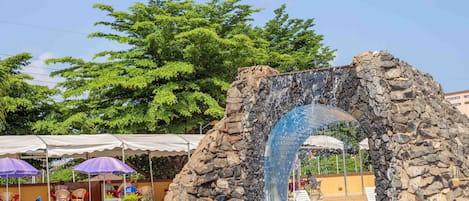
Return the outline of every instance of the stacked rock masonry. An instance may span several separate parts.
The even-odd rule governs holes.
[[[170,185],[165,201],[182,201],[201,200],[259,201],[264,200],[264,153],[269,134],[276,122],[287,112],[296,107],[309,104],[319,104],[334,105],[349,113],[357,120],[369,139],[370,148],[369,153],[373,162],[377,197],[379,201],[398,200],[415,200],[456,201],[469,200],[469,181],[463,179],[469,177],[469,119],[446,101],[440,85],[434,81],[430,75],[420,72],[410,65],[386,52],[365,52],[355,56],[351,65],[340,67],[282,74],[267,66],[257,66],[240,69],[237,79],[228,90],[225,117],[210,130],[193,154],[189,161]]]

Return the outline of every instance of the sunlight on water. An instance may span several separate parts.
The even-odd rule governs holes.
[[[270,134],[264,157],[264,178],[265,182],[264,191],[266,201],[287,201],[288,181],[290,172],[295,156],[303,142],[316,131],[330,124],[341,122],[351,122],[356,120],[352,116],[338,108],[319,104],[312,104],[295,108],[287,113],[276,124]]]

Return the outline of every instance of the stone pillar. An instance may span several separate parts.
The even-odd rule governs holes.
[[[233,82],[227,94],[227,102],[226,106],[225,117],[219,122],[208,132],[193,154],[189,161],[175,178],[169,189],[164,201],[190,201],[195,200],[200,201],[223,200],[238,201],[245,200],[245,188],[259,188],[259,186],[245,181],[252,175],[246,175],[246,170],[251,168],[262,169],[261,164],[246,163],[246,152],[253,151],[245,148],[247,143],[250,143],[252,137],[250,131],[250,124],[244,124],[249,121],[244,120],[244,106],[252,104],[254,94],[257,93],[261,78],[270,75],[278,74],[278,72],[269,67],[263,66],[256,66],[248,68],[239,68],[237,81]]]
[[[370,143],[370,150],[376,177],[376,191],[380,200],[460,200],[469,198],[468,182],[458,186],[452,186],[452,181],[459,177],[469,177],[468,158],[463,153],[468,151],[468,119],[451,106],[444,98],[443,92],[439,84],[434,81],[430,75],[418,71],[407,63],[396,58],[386,52],[366,52],[355,56],[353,63],[357,70],[357,75],[361,82],[361,87],[367,92],[363,99],[371,108],[374,118],[362,117],[361,125],[366,127]]]

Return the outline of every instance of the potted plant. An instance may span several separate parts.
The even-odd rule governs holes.
[[[124,196],[122,201],[139,201],[141,197],[140,195],[135,194],[131,193],[133,194],[128,194]]]

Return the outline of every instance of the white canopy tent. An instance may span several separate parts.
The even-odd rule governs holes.
[[[359,142],[359,149],[362,150],[369,150],[368,138],[367,138],[363,139],[363,140]]]
[[[205,135],[193,134],[85,134],[81,135],[32,135],[10,136],[0,136],[0,143],[3,147],[0,150],[0,157],[13,156],[18,158],[20,154],[30,154],[37,157],[45,156],[46,151],[49,158],[67,157],[80,158],[103,156],[121,156],[122,150],[131,155],[136,154],[150,153],[152,157],[180,155],[188,154],[188,150],[195,149]]]
[[[346,197],[348,193],[347,190],[347,179],[346,181],[347,174],[346,167],[345,146],[343,142],[335,138],[330,136],[320,135],[315,135],[307,138],[303,144],[300,149],[331,149],[342,150],[343,156],[344,179],[345,193]],[[336,162],[337,172],[338,170],[338,159],[336,154]],[[320,172],[319,169],[320,169],[319,158],[318,159],[318,173]]]
[[[317,136],[312,136],[308,137],[301,147],[301,149],[329,149],[342,150],[343,152],[344,147],[344,143],[341,141],[335,138],[330,136],[320,135],[315,135]],[[336,165],[337,173],[339,173],[338,160],[337,154],[336,156]],[[319,163],[319,159],[318,162],[318,172],[320,175]]]
[[[18,158],[18,154],[34,152],[38,150],[44,150],[46,149],[46,145],[38,138],[34,136],[26,135],[17,135],[15,136],[0,136],[0,144],[2,148],[0,150],[0,157],[7,157]]]
[[[344,143],[341,141],[335,138],[330,136],[320,135],[315,135],[307,138],[305,142],[303,143],[302,148],[308,148],[327,149],[332,149],[343,150],[344,148]]]
[[[12,136],[0,136],[0,144],[2,144],[2,149],[0,149],[0,157],[12,157],[20,158],[21,154],[29,154],[33,157],[45,157],[47,162],[49,157],[62,157],[87,158],[101,156],[121,156],[125,161],[125,152],[129,155],[141,154],[145,153],[149,155],[149,162],[151,167],[151,157],[182,155],[187,154],[190,158],[190,150],[194,150],[205,135],[198,134],[120,134],[85,134],[81,135],[34,135]],[[49,167],[49,163],[46,163],[48,190],[50,192]],[[153,173],[151,168],[150,170],[152,184],[153,186]]]
[[[102,134],[96,135],[84,134],[82,135],[48,135],[36,136],[39,138],[46,144],[48,157],[73,157],[75,158],[86,157],[86,154],[91,154],[96,153],[103,152],[107,150],[112,150],[116,148],[122,148],[123,144],[122,142],[112,135],[108,134]],[[88,156],[94,156],[93,154]],[[119,154],[120,156],[120,149]]]

